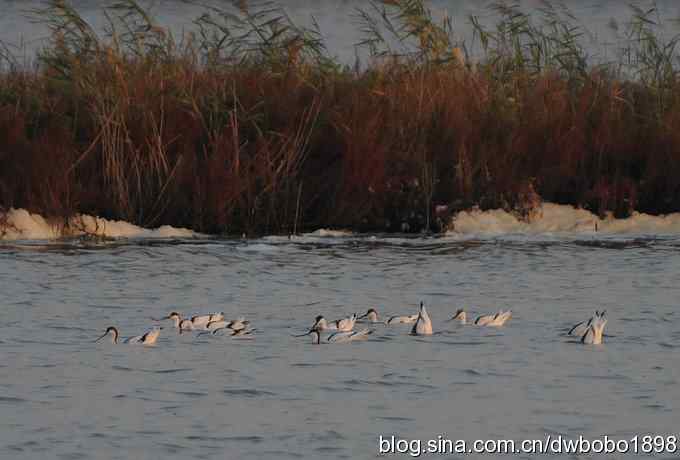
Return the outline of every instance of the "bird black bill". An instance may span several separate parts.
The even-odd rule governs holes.
[[[294,337],[304,337],[311,334],[316,330],[312,328],[312,329],[307,332],[303,334],[295,335],[291,335]]]

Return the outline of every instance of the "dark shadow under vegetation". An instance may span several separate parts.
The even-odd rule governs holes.
[[[18,67],[6,53],[0,75],[0,209],[23,208],[60,221],[80,212],[150,226],[169,224],[208,233],[242,234],[289,233],[325,226],[367,231],[418,231],[443,229],[452,212],[474,206],[507,209],[526,217],[539,199],[625,216],[634,210],[655,214],[680,211],[680,84],[677,77],[677,37],[665,38],[655,10],[633,9],[616,62],[590,63],[581,43],[583,31],[564,8],[548,5],[530,15],[509,4],[493,5],[499,21],[489,30],[470,17],[476,31],[476,54],[455,38],[448,18],[437,18],[418,0],[383,0],[355,13],[365,39],[358,45],[369,52],[367,61],[347,68],[327,55],[318,30],[299,28],[278,7],[241,1],[223,10],[207,8],[196,22],[196,31],[177,40],[131,0],[107,6],[108,27],[97,34],[66,2],[53,0],[38,14],[52,29],[52,38],[33,68]]]

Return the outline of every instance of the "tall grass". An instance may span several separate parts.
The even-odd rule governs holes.
[[[634,8],[615,62],[600,62],[586,53],[583,42],[588,33],[563,5],[547,3],[531,15],[509,2],[493,4],[498,22],[490,26],[470,17],[482,54],[474,53],[475,45],[457,39],[451,18],[430,10],[423,0],[383,0],[356,11],[354,17],[363,36],[357,45],[368,51],[368,60],[350,68],[329,55],[316,24],[309,28],[296,25],[281,7],[269,2],[236,2],[223,8],[205,6],[194,31],[177,38],[132,0],[119,0],[105,7],[106,27],[95,31],[66,0],[51,0],[35,15],[51,29],[51,40],[40,53],[36,68],[19,67],[7,48],[0,48],[0,118],[0,208],[21,207],[65,221],[76,212],[128,220],[146,226],[173,224],[211,233],[287,233],[318,226],[342,226],[362,230],[414,231],[442,229],[450,212],[470,207],[504,208],[528,218],[537,197],[623,216],[634,210],[656,213],[680,211],[680,92],[677,78],[678,36],[666,37],[655,9]]]

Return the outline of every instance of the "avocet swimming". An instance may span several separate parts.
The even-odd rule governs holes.
[[[601,311],[603,312],[595,311],[594,315],[586,321],[582,321],[571,327],[567,334],[571,336],[582,337],[586,332],[591,325],[594,319],[600,316],[604,316],[606,310]]]
[[[463,309],[458,309],[452,318],[448,320],[448,322],[457,321],[464,326],[467,322],[467,314],[465,310]]]
[[[500,310],[496,314],[484,315],[477,317],[473,324],[478,326],[499,327],[503,326],[512,316],[512,310],[503,311],[505,310]]]
[[[230,329],[234,331],[237,331],[245,329],[249,326],[250,322],[246,320],[242,317],[236,318],[238,319],[227,321],[228,320],[211,321],[205,326],[206,330],[214,332],[220,329]]]
[[[416,335],[433,335],[432,323],[430,318],[426,310],[424,303],[421,301],[417,320],[412,329],[411,334]]]
[[[499,327],[504,326],[507,321],[512,317],[512,311],[508,310],[506,311],[500,310],[494,317],[491,321],[486,324],[486,326],[491,327]]]
[[[160,334],[160,328],[154,328],[141,335],[121,340],[123,343],[134,344],[151,345],[155,344]],[[118,329],[115,327],[111,326],[106,329],[104,334],[98,338],[95,342],[97,342],[110,335],[111,338],[111,343],[117,344],[120,337]]]
[[[380,319],[378,313],[375,308],[371,308],[367,310],[367,311],[364,315],[360,316],[357,318],[357,322],[379,323],[383,324],[387,323],[385,321],[381,320]]]
[[[205,328],[210,322],[215,322],[224,320],[224,313],[213,313],[206,315],[200,315],[194,316],[189,319],[184,319],[180,313],[176,312],[172,312],[167,316],[160,319],[163,320],[168,319],[172,320],[175,328],[180,328],[181,323],[186,321],[191,323],[191,329]],[[190,327],[185,323],[185,331]]]
[[[311,329],[320,331],[335,330],[342,332],[347,332],[352,331],[356,322],[357,316],[356,314],[353,314],[349,317],[331,322],[330,323],[321,315],[317,316],[314,324]]]
[[[602,313],[596,312],[595,316],[591,320],[589,326],[584,334],[581,339],[581,343],[586,344],[592,344],[597,345],[602,344],[603,340],[603,335],[607,320],[605,317],[605,312],[603,311]]]
[[[330,335],[325,341],[327,343],[346,343],[356,341],[366,340],[374,332],[369,329],[363,329],[359,331],[351,331],[337,332]],[[312,335],[314,343],[317,344],[321,344],[321,331],[313,329],[307,335]]]
[[[493,321],[495,315],[491,314],[489,315],[482,315],[477,317],[474,322],[474,325],[481,326],[485,326],[492,321]]]
[[[399,315],[390,317],[386,322],[386,325],[390,326],[400,324],[412,324],[416,322],[418,318],[418,314],[414,314],[412,315]]]

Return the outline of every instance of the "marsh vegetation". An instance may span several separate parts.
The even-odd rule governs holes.
[[[678,39],[653,8],[634,7],[611,60],[589,56],[583,44],[588,33],[563,5],[547,3],[529,14],[510,1],[492,5],[498,19],[492,28],[471,16],[475,43],[458,40],[450,18],[432,11],[423,0],[381,0],[356,11],[354,19],[362,35],[355,65],[345,65],[327,52],[320,29],[296,25],[280,5],[241,0],[223,8],[203,6],[192,31],[177,37],[133,0],[118,0],[103,7],[108,26],[96,31],[66,0],[50,0],[33,16],[50,27],[51,39],[28,68],[6,46],[0,47],[0,209],[23,208],[65,222],[79,212],[146,226],[174,225],[202,232],[236,234],[290,233],[313,227],[334,226],[373,231],[436,231],[444,227],[453,212],[471,207],[507,209],[526,219],[541,200],[584,207],[598,214],[628,215],[633,210],[656,214],[680,211],[680,85],[678,81]]]

